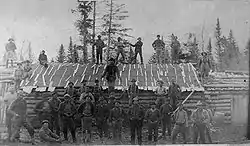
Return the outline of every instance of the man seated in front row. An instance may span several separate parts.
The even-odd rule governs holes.
[[[39,136],[42,142],[51,143],[61,143],[61,140],[59,136],[52,132],[49,128],[49,122],[48,120],[44,120],[42,123],[42,126],[40,130],[39,131]]]

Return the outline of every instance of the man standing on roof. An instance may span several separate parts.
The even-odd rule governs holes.
[[[103,41],[102,39],[101,41],[101,35],[98,35],[98,38],[95,43],[96,49],[96,54],[97,64],[99,64],[99,58],[100,60],[101,65],[102,63],[102,59],[103,49],[105,46],[104,42]]]
[[[153,42],[152,46],[156,52],[157,62],[159,65],[161,62],[161,61],[160,57],[162,52],[165,47],[165,42],[164,44],[163,40],[160,40],[160,35],[157,35],[157,39]]]
[[[201,52],[202,58],[200,58],[198,65],[199,69],[201,73],[201,78],[206,80],[207,76],[208,78],[209,72],[211,69],[211,62],[206,52],[202,52],[202,54]],[[203,83],[203,80],[202,81]]]
[[[143,64],[143,60],[142,51],[143,42],[142,42],[140,37],[136,40],[138,40],[135,45],[131,44],[130,45],[134,47],[135,47],[135,52],[134,61],[136,64],[137,55],[139,54],[140,55],[141,63],[142,64]]]
[[[160,109],[161,106],[164,102],[167,96],[167,89],[164,87],[163,86],[164,82],[161,80],[159,80],[158,83],[158,87],[156,88],[156,92],[155,93],[157,96],[156,105],[157,109]]]
[[[17,67],[18,66],[16,70],[15,68],[14,74],[15,86],[15,90],[18,91],[20,87],[21,82],[23,78],[23,71],[22,64],[21,63],[17,63]]]
[[[118,67],[115,64],[115,60],[112,58],[109,59],[109,64],[107,65],[103,74],[101,78],[107,77],[106,78],[108,84],[109,92],[110,94],[114,89],[116,78],[119,78],[121,82],[121,79]]]
[[[46,55],[44,50],[43,49],[40,55],[39,54],[39,59],[38,59],[40,63],[40,65],[43,65],[46,69],[48,66],[48,62],[47,55]]]
[[[19,90],[17,94],[18,98],[12,102],[10,106],[9,105],[8,113],[12,115],[14,120],[13,121],[14,128],[13,133],[10,140],[13,141],[17,140],[21,137],[18,136],[20,132],[21,127],[24,126],[28,131],[28,132],[32,139],[32,142],[34,142],[34,130],[32,126],[28,122],[26,118],[27,118],[27,104],[25,99],[23,98],[27,95],[24,91],[20,90]]]
[[[107,119],[108,121],[110,111],[107,105],[107,104],[106,100],[102,97],[101,98],[100,96],[99,101],[96,107],[96,113],[95,111],[96,115],[95,113],[96,121],[97,125],[100,138],[103,143],[103,136],[108,137],[108,128]]]
[[[17,59],[16,53],[15,50],[17,49],[15,43],[14,44],[14,40],[15,39],[11,38],[7,41],[9,41],[9,43],[7,43],[5,47],[6,51],[6,54],[5,52],[4,57],[6,61],[6,68],[8,68],[8,62],[11,61],[11,65],[13,68],[14,64],[13,66],[13,61],[16,61]]]
[[[122,134],[121,136],[122,128],[122,123],[124,119],[125,115],[125,111],[120,107],[120,103],[117,99],[115,102],[115,106],[110,112],[109,120],[112,126],[112,132],[113,130],[112,136],[113,134],[113,139],[116,143],[120,144],[122,140]]]
[[[158,109],[157,110],[156,105],[154,102],[152,106],[151,104],[151,108],[147,110],[145,115],[145,119],[148,125],[148,141],[151,142],[152,140],[152,135],[154,138],[154,142],[156,143],[158,140],[158,127],[160,120],[160,113]]]
[[[39,136],[42,142],[44,142],[48,144],[52,144],[55,145],[57,143],[61,143],[61,141],[60,136],[52,132],[49,128],[49,122],[48,120],[44,120],[43,122],[42,120],[42,126],[40,130],[39,131]]]
[[[138,97],[139,90],[138,86],[136,84],[136,80],[134,79],[131,80],[132,84],[131,84],[128,89],[129,101],[129,105],[133,104],[132,103],[132,101],[137,95]]]
[[[172,135],[171,140],[172,138],[172,144],[175,144],[175,141],[178,134],[181,133],[183,137],[184,141],[184,144],[186,144],[186,127],[188,127],[188,117],[187,112],[183,109],[183,105],[180,103],[179,105],[178,103],[179,109],[174,115],[174,119],[175,123],[172,133]]]
[[[71,133],[74,144],[76,142],[75,127],[73,116],[75,115],[76,111],[75,105],[72,101],[70,95],[66,94],[65,96],[64,94],[64,100],[59,106],[59,110],[63,126],[63,130],[64,140],[67,141],[68,141],[68,129]]]
[[[205,144],[205,137],[206,125],[210,122],[209,119],[209,115],[207,111],[203,109],[205,105],[200,101],[198,101],[196,105],[197,109],[194,111],[193,112],[191,116],[191,119],[193,123],[194,132],[194,136],[193,140],[194,144],[197,144],[198,135],[200,138],[200,140],[201,144]]]
[[[165,102],[160,108],[161,121],[162,127],[162,136],[164,140],[166,137],[166,127],[168,131],[168,135],[170,138],[171,134],[171,114],[173,111],[172,106],[170,104],[168,99],[166,100],[165,101]]]
[[[140,146],[142,143],[142,130],[144,117],[144,113],[143,108],[139,105],[139,101],[138,97],[136,97],[133,99],[133,103],[132,107],[129,108],[129,110],[128,114],[130,122],[131,138],[131,145],[134,145],[135,143],[135,135],[137,135],[138,143]]]
[[[29,60],[27,60],[23,63],[25,63],[23,68],[24,72],[24,76],[23,79],[26,80],[27,80],[31,77],[32,73],[32,68]]]
[[[120,41],[122,41],[121,37],[118,37],[117,42],[115,44],[115,48],[117,48],[117,53],[116,60],[114,61],[118,62],[119,55],[121,54],[122,56],[122,61],[125,61],[125,56],[124,49],[125,47],[123,42]]]
[[[177,84],[175,79],[172,79],[171,81],[171,85],[169,87],[169,91],[168,95],[170,98],[170,103],[172,106],[174,111],[177,107],[177,105],[176,107],[179,98],[181,97],[181,90],[179,85]]]

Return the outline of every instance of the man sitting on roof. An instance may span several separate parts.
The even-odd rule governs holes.
[[[23,63],[25,63],[23,68],[24,72],[24,76],[23,79],[26,80],[30,78],[32,74],[32,68],[29,60],[27,60]]]
[[[157,86],[155,94],[157,95],[156,106],[159,110],[161,106],[164,102],[166,98],[167,93],[167,89],[164,87],[163,86],[164,82],[160,80],[158,82],[158,88]]]
[[[41,65],[42,65],[47,68],[48,66],[48,62],[47,55],[46,55],[44,50],[43,49],[40,55],[39,54],[39,59],[38,59]]]

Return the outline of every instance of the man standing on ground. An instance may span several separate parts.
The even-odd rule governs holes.
[[[148,141],[151,142],[152,140],[152,135],[154,138],[154,142],[156,143],[158,140],[158,127],[160,120],[160,113],[158,109],[157,109],[155,104],[153,104],[150,109],[148,109],[145,115],[145,120],[147,121],[148,127]]]
[[[194,133],[194,138],[193,140],[194,144],[198,144],[197,143],[198,136],[200,136],[200,140],[201,144],[205,144],[205,136],[206,126],[209,122],[209,115],[207,111],[203,109],[204,104],[201,104],[203,103],[199,101],[196,105],[197,109],[194,111],[193,112],[191,116],[191,119],[193,123]]]
[[[48,66],[48,62],[47,55],[46,55],[44,50],[43,49],[40,55],[39,54],[39,59],[38,59],[40,63],[40,65],[43,65],[46,69]]]
[[[56,133],[58,135],[60,135],[60,131],[59,120],[60,119],[58,111],[59,110],[59,106],[61,102],[58,98],[58,96],[56,92],[53,92],[51,100],[50,98],[49,101],[48,101],[51,108],[51,113],[52,117],[51,119],[51,123],[52,131],[55,127]]]
[[[178,134],[181,133],[183,137],[184,141],[184,144],[186,144],[186,127],[188,127],[188,117],[187,112],[183,109],[183,105],[181,103],[177,106],[179,106],[179,110],[174,114],[174,119],[175,123],[172,133],[172,138],[171,136],[172,141],[172,144],[175,144],[176,141],[175,141]]]
[[[167,96],[167,89],[164,87],[163,86],[164,82],[160,80],[158,82],[158,87],[156,88],[156,92],[155,92],[157,96],[156,104],[156,108],[159,109],[160,109],[161,106],[164,102]]]
[[[115,64],[115,60],[112,58],[110,58],[108,63],[109,63],[106,67],[104,72],[101,78],[107,77],[106,78],[106,79],[108,83],[108,88],[110,94],[114,89],[116,78],[120,79],[121,82],[121,79],[118,67]]]
[[[129,86],[128,91],[129,101],[129,105],[133,104],[132,103],[132,101],[137,95],[138,97],[139,90],[138,86],[136,84],[136,80],[134,79],[131,80],[132,84]]]
[[[17,99],[13,101],[9,107],[8,112],[14,116],[13,124],[14,126],[14,131],[11,137],[11,141],[14,141],[19,139],[20,137],[18,136],[21,128],[23,126],[27,129],[30,136],[31,136],[32,142],[34,142],[34,130],[32,126],[28,122],[26,118],[27,118],[27,104],[25,99],[23,98],[27,95],[24,91],[20,90],[19,90],[17,94],[18,98]]]
[[[15,69],[14,74],[15,86],[15,90],[18,91],[20,87],[21,82],[23,78],[23,74],[24,76],[23,71],[22,64],[21,63],[17,63],[17,66],[19,66]]]
[[[160,57],[162,52],[165,47],[165,42],[164,44],[163,40],[160,40],[160,35],[157,35],[157,39],[153,42],[152,46],[156,52],[157,62],[159,65],[161,62],[161,61]]]
[[[138,97],[136,97],[133,99],[133,103],[132,107],[130,107],[128,114],[130,121],[131,137],[131,145],[134,145],[135,143],[135,135],[137,135],[138,143],[140,146],[142,143],[142,131],[144,115],[143,108],[139,105],[139,101]]]
[[[172,107],[169,102],[169,100],[165,100],[165,103],[160,107],[160,111],[162,126],[162,136],[164,140],[166,137],[166,127],[168,131],[168,135],[170,138],[171,134],[171,114],[173,111]]]
[[[171,85],[169,87],[169,91],[168,95],[170,98],[170,103],[172,106],[174,111],[176,108],[178,107],[176,106],[179,98],[181,97],[181,90],[179,85],[177,83],[176,85],[176,80],[174,79],[171,80]]]
[[[61,117],[62,122],[63,124],[63,128],[64,140],[67,141],[68,141],[68,130],[70,130],[74,144],[76,142],[75,127],[74,121],[73,117],[76,112],[75,104],[73,103],[71,98],[70,95],[66,94],[65,96],[64,94],[64,102],[62,102],[59,106],[59,110]]]
[[[95,43],[96,49],[96,54],[97,64],[99,64],[99,58],[100,60],[101,65],[102,63],[102,59],[103,49],[105,46],[104,42],[101,40],[101,35],[98,35],[98,38]]]
[[[134,59],[134,63],[136,63],[137,55],[139,54],[140,55],[141,63],[142,64],[143,64],[143,60],[142,51],[143,42],[142,42],[140,37],[136,40],[138,40],[135,45],[131,44],[129,44],[133,47],[135,47],[135,54]]]

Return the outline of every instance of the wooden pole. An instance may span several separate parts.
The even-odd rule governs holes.
[[[95,28],[96,14],[96,1],[92,1],[93,3],[93,9],[94,7],[93,14],[93,31],[92,38],[93,36],[92,40],[93,38],[92,51],[92,62],[95,63],[95,49],[94,51],[95,47],[95,43],[94,45],[95,39]]]
[[[110,55],[109,52],[111,41],[111,35],[112,23],[112,19],[113,11],[112,13],[113,9],[113,0],[111,0],[110,11],[110,17],[109,22],[110,20],[109,24],[108,35],[108,41],[107,56],[107,60],[108,60]]]

